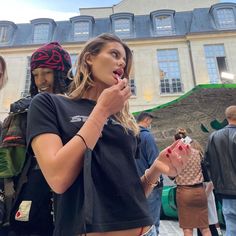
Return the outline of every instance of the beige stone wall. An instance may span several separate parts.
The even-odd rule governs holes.
[[[157,59],[157,49],[178,49],[179,57],[179,62],[181,74],[181,78],[184,85],[184,92],[185,93],[192,89],[194,84],[187,40],[190,41],[193,58],[193,62],[196,79],[197,84],[204,84],[209,83],[208,73],[206,63],[204,51],[204,44],[224,44],[227,62],[230,72],[236,75],[236,68],[235,64],[236,60],[236,34],[229,33],[210,35],[191,35],[187,37],[171,39],[136,41],[130,41],[128,43],[134,54],[134,73],[137,91],[137,96],[130,99],[131,111],[133,112],[151,108],[171,101],[179,97],[183,93],[175,94],[160,94],[160,80],[159,69]],[[10,49],[0,50],[0,54],[4,56],[7,62],[9,80],[7,85],[0,93],[0,119],[6,116],[10,104],[20,98],[21,93],[23,90],[26,76],[27,60],[27,56],[31,55],[35,48],[12,48]],[[77,54],[80,52],[83,45],[79,44],[73,44],[64,46],[71,54]]]
[[[214,4],[221,2],[218,0],[138,0],[140,1],[132,0],[124,0],[122,1],[116,5],[104,8],[81,8],[80,10],[80,14],[83,15],[91,15],[95,17],[93,18],[99,18],[108,17],[112,14],[115,13],[124,12],[128,12],[132,13],[136,15],[141,15],[148,14],[153,11],[163,9],[171,9],[177,11],[189,11],[195,9],[193,8],[198,8],[209,7]]]
[[[114,13],[114,11],[113,7],[102,7],[98,8],[81,8],[79,9],[80,15],[86,15],[93,16],[95,18],[101,18],[108,17]]]
[[[188,49],[187,43],[186,43],[184,38],[179,40],[153,41],[137,42],[137,44],[131,45],[133,44],[128,45],[132,48],[134,55],[134,70],[135,78],[137,89],[137,97],[130,100],[131,107],[131,111],[139,111],[157,106],[175,99],[179,96],[190,90],[194,87]],[[177,49],[179,54],[179,63],[181,74],[182,81],[184,85],[184,93],[174,94],[160,94],[160,80],[159,69],[157,59],[157,49]]]

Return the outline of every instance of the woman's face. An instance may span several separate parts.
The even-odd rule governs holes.
[[[37,87],[39,92],[46,92],[53,93],[53,92],[54,74],[52,69],[46,68],[37,68],[33,70],[32,73],[34,76],[34,78],[36,86]]]
[[[120,43],[116,42],[110,42],[105,45],[101,50],[99,54],[94,56],[93,55],[89,55],[87,62],[89,64],[94,81],[98,83],[104,87],[104,88],[109,87],[117,83],[118,79],[119,77],[119,79],[123,78],[124,70],[124,69],[126,65],[126,53],[124,48]]]

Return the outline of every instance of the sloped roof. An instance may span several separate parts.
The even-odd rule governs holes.
[[[207,84],[205,85],[198,85],[190,91],[177,99],[170,102],[145,111],[151,112],[155,117],[152,126],[152,131],[156,139],[158,145],[161,149],[173,142],[173,137],[177,128],[182,127],[187,129],[189,136],[197,140],[205,147],[209,134],[214,131],[211,122],[218,123],[224,122],[224,112],[227,106],[236,105],[236,84]],[[209,132],[209,133],[203,131],[203,125]]]
[[[153,31],[153,23],[150,14],[142,15],[134,15],[133,21],[133,25],[134,33],[128,38],[125,40],[154,39],[159,39],[167,37],[173,38],[176,37],[183,37],[189,34],[194,34],[207,32],[208,33],[213,33],[229,31],[235,31],[236,28],[220,30],[216,27],[208,8],[198,8],[191,11],[187,11],[175,12],[174,17],[174,26],[175,32],[173,35],[165,36],[157,36]],[[34,25],[30,23],[23,24],[15,24],[14,32],[9,43],[5,44],[0,44],[0,48],[9,47],[27,46],[34,45],[33,39],[33,35]],[[82,41],[80,42],[74,41],[73,36],[73,24],[68,18],[68,21],[55,21],[55,27],[50,34],[52,34],[49,41],[57,41],[60,43],[83,43]],[[112,28],[110,16],[105,18],[95,18],[92,31],[91,38],[105,32],[112,32]],[[235,3],[230,3],[230,5],[235,6]],[[5,22],[7,21],[0,21],[0,24]],[[9,24],[13,24],[13,22],[9,22]],[[153,9],[154,11],[159,9]]]

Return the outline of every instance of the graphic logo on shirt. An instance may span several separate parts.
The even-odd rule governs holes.
[[[71,123],[82,122],[84,123],[88,118],[88,116],[84,116],[79,115],[75,116],[72,116],[70,119],[70,121]],[[108,118],[105,123],[106,126],[109,120]]]
[[[75,122],[85,122],[88,118],[88,116],[84,116],[79,115],[75,116],[71,117],[71,118],[70,122],[74,123]]]

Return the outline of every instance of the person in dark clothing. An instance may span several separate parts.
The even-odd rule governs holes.
[[[222,210],[224,217],[226,225],[226,236],[232,236],[236,235],[236,181],[235,183],[236,175],[236,106],[233,105],[226,108],[225,112],[225,116],[228,122],[228,125],[222,129],[219,130],[212,133],[209,137],[205,155],[205,162],[208,167],[211,179],[213,183],[216,194],[222,198]]]
[[[6,63],[3,57],[0,54],[0,91],[3,88],[6,83],[8,79],[7,72],[7,68]],[[2,224],[4,216],[4,184],[3,179],[0,179],[0,225]],[[1,137],[2,129],[2,123],[0,120],[0,135]]]
[[[138,115],[138,116],[136,120],[140,129],[140,140],[141,142],[139,147],[140,151],[140,155],[138,159],[136,159],[136,162],[139,176],[143,176],[145,172],[145,170],[151,166],[159,154],[159,151],[154,138],[150,131],[151,124],[153,119],[153,115],[147,112],[143,112]],[[151,215],[154,221],[155,227],[156,227],[157,235],[159,234],[160,215],[161,205],[161,201],[163,185],[163,179],[161,175],[160,177],[160,181],[158,185],[154,188],[152,192],[147,199],[149,208],[150,215]]]
[[[166,149],[159,153],[159,157],[140,179],[138,175],[135,160],[138,154],[137,150],[139,129],[134,119],[128,109],[128,102],[131,92],[128,81],[132,63],[132,53],[128,46],[115,35],[107,34],[102,34],[88,42],[80,53],[76,70],[76,74],[73,80],[70,93],[66,96],[44,93],[37,95],[31,103],[29,111],[29,122],[27,127],[28,153],[34,153],[41,169],[48,183],[56,193],[56,215],[54,235],[59,236],[89,235],[96,236],[136,236],[140,235],[151,236],[157,235],[152,220],[149,216],[146,198],[157,183],[162,172],[174,177],[182,168],[190,151],[190,147],[180,141],[175,142]]]
[[[8,235],[27,236],[31,235],[38,236],[51,236],[54,228],[52,209],[52,192],[43,175],[33,155],[26,155],[24,165],[19,175],[14,176],[15,191],[17,190],[21,180],[21,174],[30,162],[29,168],[27,171],[27,182],[23,184],[12,207],[10,219],[10,225],[8,228],[8,221],[5,225],[7,226],[1,230],[7,232],[2,235]],[[71,61],[69,53],[56,42],[51,42],[51,43],[44,45],[33,52],[30,62],[31,75],[30,96],[21,99],[11,104],[10,110],[10,114],[16,116],[21,116],[25,114],[24,119],[19,123],[19,127],[15,127],[11,130],[13,133],[10,133],[11,139],[11,144],[7,143],[8,137],[7,135],[4,140],[3,138],[4,148],[8,148],[12,145],[12,140],[15,136],[14,148],[25,146],[26,144],[25,135],[21,140],[18,135],[13,136],[15,130],[19,129],[26,133],[27,113],[32,98],[36,95],[44,92],[60,94],[65,94],[71,81],[68,77],[68,73],[71,68]]]

